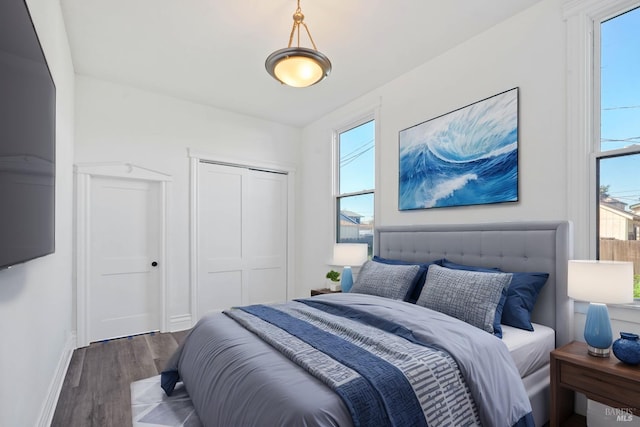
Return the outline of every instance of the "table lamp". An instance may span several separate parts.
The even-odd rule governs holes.
[[[609,357],[610,352],[609,348],[612,343],[612,333],[609,315],[606,304],[619,304],[633,302],[633,262],[581,260],[569,260],[568,265],[568,296],[574,299],[590,302],[585,323],[584,337],[588,347],[588,353],[593,356],[600,357]]]
[[[349,292],[353,284],[353,278],[351,268],[353,266],[360,266],[368,259],[368,244],[338,243],[334,245],[332,265],[344,267],[342,273],[340,284],[343,292]]]

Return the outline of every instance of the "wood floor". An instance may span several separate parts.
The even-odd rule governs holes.
[[[130,427],[132,423],[130,403],[130,386],[131,382],[159,374],[165,367],[166,361],[173,353],[188,331],[171,333],[154,333],[96,343],[74,351],[63,385],[51,425],[55,427]]]

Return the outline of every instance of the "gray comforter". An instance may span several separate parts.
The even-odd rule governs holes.
[[[171,377],[182,380],[190,395],[201,420],[208,426],[352,426],[352,417],[343,400],[326,385],[227,315],[220,313],[202,318],[170,360],[162,380]],[[418,340],[445,350],[455,359],[477,408],[479,418],[485,426],[511,426],[525,423],[531,410],[522,382],[505,345],[498,338],[451,317],[408,303],[363,294],[334,294],[315,297],[312,300],[343,304],[402,325],[409,329]]]

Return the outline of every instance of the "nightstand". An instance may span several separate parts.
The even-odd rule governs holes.
[[[574,392],[583,393],[587,398],[615,408],[622,408],[633,411],[634,415],[640,415],[640,367],[627,365],[621,362],[611,353],[610,358],[599,358],[588,355],[586,344],[575,341],[551,352],[550,358],[551,384],[551,415],[550,426],[571,425],[586,425],[585,417],[574,414]]]
[[[333,291],[328,288],[324,288],[322,289],[312,289],[311,292],[311,296],[321,295],[324,294],[339,293],[343,292],[341,290]]]

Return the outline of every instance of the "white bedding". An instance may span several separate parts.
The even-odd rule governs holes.
[[[502,324],[503,335],[502,340],[507,346],[518,370],[522,379],[549,363],[549,354],[555,347],[555,331],[551,328],[537,323],[533,323],[534,331],[527,331]]]

